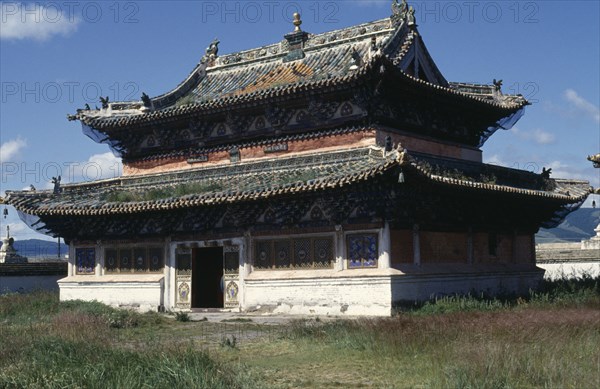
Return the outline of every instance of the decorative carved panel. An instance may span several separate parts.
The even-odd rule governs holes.
[[[192,249],[180,249],[182,248],[176,250],[176,300],[175,307],[182,309],[191,309],[192,266]]]
[[[237,308],[239,305],[239,254],[240,256],[239,246],[227,246],[223,247],[224,255],[224,308]]]

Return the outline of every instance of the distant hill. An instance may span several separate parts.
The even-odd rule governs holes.
[[[568,215],[564,222],[557,227],[552,229],[541,229],[536,236],[536,243],[542,243],[571,242],[578,242],[584,239],[588,239],[595,235],[594,229],[600,222],[600,209],[596,208],[580,208],[580,209]]]
[[[58,257],[58,246],[56,241],[49,241],[37,239],[29,239],[25,240],[16,240],[13,247],[17,250],[18,254],[29,258],[42,257]],[[68,246],[61,242],[61,257],[63,258],[68,252]]]

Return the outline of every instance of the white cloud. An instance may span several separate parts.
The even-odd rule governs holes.
[[[87,161],[74,163],[69,164],[68,169],[64,172],[67,175],[62,177],[62,182],[65,183],[71,182],[90,181],[113,178],[119,177],[122,173],[122,163],[121,159],[116,157],[110,152],[92,155]]]
[[[538,128],[531,131],[524,131],[514,126],[511,130],[515,135],[521,139],[526,140],[532,141],[540,145],[545,145],[549,144],[554,143],[556,138],[554,134],[550,133]]]
[[[537,143],[543,145],[553,143],[555,140],[555,135],[544,131],[540,129],[535,129],[531,134],[533,140]]]
[[[596,106],[590,102],[581,97],[574,89],[568,89],[564,92],[564,96],[567,101],[570,102],[573,107],[574,108],[581,113],[590,116],[595,122],[600,123],[600,107]]]
[[[61,3],[50,3],[44,6],[38,2],[32,3],[2,2],[0,5],[0,39],[13,40],[32,39],[40,41],[44,41],[55,35],[61,35],[65,36],[75,31],[79,23],[79,19],[63,8]]]
[[[484,153],[483,161],[489,164],[527,171],[539,174],[543,168],[552,168],[551,178],[560,178],[582,180],[588,181],[592,187],[600,187],[600,169],[596,169],[592,168],[590,163],[580,158],[578,159],[571,156],[565,156],[560,160],[555,159],[556,155],[546,155],[524,154],[509,149],[488,155]]]
[[[16,138],[18,139],[11,140],[1,144],[0,147],[0,163],[5,163],[10,161],[16,158],[24,147],[26,147],[27,141],[20,138]]]
[[[21,223],[8,223],[8,226],[10,230],[11,235],[12,235],[25,232],[29,232],[28,229],[28,228],[25,224]],[[5,233],[3,230],[3,234]]]
[[[507,164],[505,160],[504,160],[497,154],[492,155],[488,157],[488,156],[484,154],[483,159],[485,163],[494,165],[503,166],[507,166]]]
[[[560,161],[550,161],[547,167],[552,168],[551,178],[564,178],[581,180],[585,180],[589,181],[592,186],[594,176],[590,174],[591,169],[584,169],[578,168]]]

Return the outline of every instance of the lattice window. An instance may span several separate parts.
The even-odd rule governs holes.
[[[163,252],[163,248],[148,248],[148,256],[149,272],[162,272],[164,268]]]
[[[225,252],[224,255],[224,270],[226,274],[238,274],[239,272],[239,252],[235,251],[237,252]]]
[[[133,268],[132,251],[131,249],[119,249],[120,272],[131,272]]]
[[[106,273],[162,273],[164,269],[164,255],[163,248],[159,247],[139,247],[127,248],[109,248],[105,249],[104,268]]]
[[[147,256],[146,249],[144,248],[138,248],[134,249],[134,256],[133,254],[134,266],[135,272],[146,272],[148,268],[147,261]]]
[[[192,249],[178,249],[176,253],[176,264],[177,262],[176,273],[178,275],[192,275]]]
[[[76,274],[83,274],[87,275],[95,273],[95,248],[76,248],[75,252],[76,260]]]
[[[275,268],[289,268],[292,262],[291,261],[290,245],[291,241],[289,240],[279,240],[275,242]]]
[[[377,234],[355,234],[347,236],[347,242],[348,264],[349,268],[373,267],[377,267],[378,255],[378,247]]]
[[[313,239],[314,251],[314,261],[315,267],[322,267],[320,268],[330,267],[333,261],[333,239]]]
[[[106,249],[105,252],[105,261],[104,259],[105,267],[105,271],[108,273],[113,273],[118,272],[119,268],[118,257],[118,251],[115,249]]]
[[[329,237],[310,238],[263,240],[255,242],[255,248],[254,267],[257,269],[300,269],[333,268],[333,238]]]
[[[272,241],[260,241],[256,243],[256,251],[255,260],[254,264],[256,268],[261,269],[267,269],[274,267],[272,262],[273,256],[271,255],[272,249]]]
[[[295,266],[301,268],[312,267],[313,259],[313,254],[312,247],[310,239],[298,239],[294,241],[294,250]]]

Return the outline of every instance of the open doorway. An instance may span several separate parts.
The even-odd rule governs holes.
[[[223,287],[222,283],[223,273],[223,247],[211,247],[209,248],[198,248],[193,250],[192,271],[192,294],[191,308],[224,308],[223,297]]]

